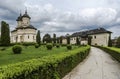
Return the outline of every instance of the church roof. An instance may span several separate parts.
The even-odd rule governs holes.
[[[22,17],[20,12],[20,16],[15,20],[18,21],[22,21]]]
[[[74,37],[78,36],[83,37],[87,37],[89,35],[95,34],[108,33],[113,33],[110,31],[105,30],[107,29],[102,28],[98,28],[96,29],[85,31],[73,33],[71,36]]]
[[[33,27],[35,26],[30,25],[26,27],[18,27],[15,29],[29,29],[27,28],[32,29],[38,30],[36,29],[38,28]]]
[[[25,11],[25,14],[21,17],[26,17],[30,19],[32,18],[27,14],[27,11]]]
[[[33,29],[37,30],[37,28],[33,27],[35,26],[30,25],[26,27],[18,27],[14,30],[10,32],[14,32],[18,30],[19,29]]]

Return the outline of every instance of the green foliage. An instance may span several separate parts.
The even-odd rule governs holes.
[[[39,48],[39,44],[35,44],[35,48]]]
[[[56,44],[56,47],[59,48],[61,46],[58,44]]]
[[[46,46],[48,50],[52,50],[53,45],[51,44],[53,43],[48,43]]]
[[[72,49],[72,46],[71,45],[67,45],[67,49],[70,50]]]
[[[0,47],[1,45],[1,35],[0,37]]]
[[[70,37],[68,33],[67,38],[67,44],[70,44]]]
[[[6,46],[8,47],[2,47],[4,46],[0,47],[0,49],[6,48],[5,49],[4,51],[0,51],[0,66],[5,65],[11,64],[19,62],[23,62],[23,61],[32,59],[37,58],[41,58],[41,57],[50,55],[57,54],[62,52],[66,52],[66,50],[67,52],[66,47],[62,47],[58,48],[55,47],[51,49],[53,50],[49,51],[46,49],[46,45],[41,45],[40,48],[37,48],[37,51],[34,45],[30,46],[27,46],[27,49],[26,46],[22,46],[21,44],[22,49],[22,53],[20,55],[16,55],[12,54],[12,47],[14,46],[8,46],[10,47]],[[76,49],[76,46],[73,46],[73,50]]]
[[[62,44],[63,37],[61,35],[59,38],[60,44]]]
[[[36,44],[33,42],[24,42],[22,43],[15,43],[15,46],[17,44],[25,46],[29,46],[34,45]]]
[[[61,46],[67,46],[67,44],[61,44]]]
[[[39,45],[41,42],[40,31],[38,30],[36,37],[36,41]]]
[[[51,43],[52,41],[51,36],[49,34],[45,34],[43,38],[43,44],[44,42],[47,43]]]
[[[117,43],[116,47],[120,48],[120,36],[119,38],[118,36]]]
[[[58,36],[57,38],[57,42],[59,45],[60,41],[60,38]]]
[[[78,36],[76,39],[76,44],[79,45],[80,45],[80,42]]]
[[[107,52],[108,53],[118,61],[120,62],[120,49],[118,48],[112,47],[108,47],[96,46],[99,48]]]
[[[56,34],[53,34],[53,43],[56,44]]]
[[[91,42],[92,36],[88,36],[88,45],[91,45]]]
[[[22,47],[20,45],[17,45],[13,46],[12,50],[14,54],[20,54],[22,50]]]
[[[109,36],[108,45],[110,47],[112,47],[111,35]]]
[[[2,48],[0,48],[1,51],[3,51],[7,49],[4,47]]]
[[[6,22],[2,21],[1,24],[1,45],[4,46],[9,46],[10,44],[10,33],[9,26]]]
[[[83,47],[76,49],[72,51],[60,53],[58,56],[58,54],[54,55],[52,55],[40,58],[30,60],[18,63],[5,66],[0,67],[0,79],[62,79],[62,77],[66,75],[69,72],[86,57],[89,53],[90,48],[88,45],[87,47]]]

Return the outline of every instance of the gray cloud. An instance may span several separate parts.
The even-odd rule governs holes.
[[[115,28],[118,28],[120,25],[120,10],[119,5],[120,1],[118,0],[101,0],[100,3],[94,3],[99,0],[92,0],[91,2],[88,0],[83,1],[79,0],[76,2],[69,1],[65,1],[62,7],[62,5],[60,0],[59,3],[55,1],[55,2],[51,0],[46,1],[42,1],[36,0],[36,2],[35,2],[32,0],[14,0],[10,1],[8,0],[4,0],[4,1],[0,3],[0,19],[1,21],[4,20],[8,22],[10,25],[12,30],[16,25],[16,19],[19,15],[20,10],[23,10],[20,12],[24,13],[25,7],[27,7],[28,13],[31,16],[32,20],[31,18],[32,25],[33,25],[43,32],[43,34],[46,33],[56,33],[59,35],[66,33],[71,33],[82,30],[93,29],[99,27],[103,27],[111,31],[115,32],[115,34],[120,35],[117,31],[119,31]],[[69,3],[70,6],[65,5],[69,2]],[[78,7],[74,7],[75,4]],[[63,11],[63,6],[65,8]],[[61,6],[62,8],[60,8],[60,4]],[[73,10],[74,8],[75,10],[75,11]],[[87,2],[89,3],[84,3]]]

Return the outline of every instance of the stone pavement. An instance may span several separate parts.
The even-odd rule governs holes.
[[[99,49],[94,47],[91,47],[91,50],[89,56],[75,68],[62,79],[120,79],[120,63],[118,62],[110,56],[110,55]]]

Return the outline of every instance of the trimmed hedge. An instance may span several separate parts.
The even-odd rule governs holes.
[[[67,45],[67,49],[70,50],[72,49],[72,46],[71,45]]]
[[[120,62],[120,51],[118,51],[111,48],[113,47],[106,47],[98,46],[94,46],[97,47],[103,50],[108,53],[118,61]]]
[[[20,45],[16,45],[12,47],[12,50],[14,54],[20,54],[22,50],[22,47]]]
[[[63,77],[69,72],[80,62],[89,54],[90,46],[86,46],[86,47],[77,48],[77,49],[69,51],[70,52],[65,52],[61,53],[58,55],[59,54],[49,56],[45,56],[41,58],[29,60],[27,61],[21,62],[14,64],[12,64],[5,66],[0,67],[0,79],[62,79],[62,77]]]
[[[52,50],[53,44],[52,43],[48,43],[46,46],[48,50]]]
[[[35,48],[39,48],[39,44],[35,44]]]

